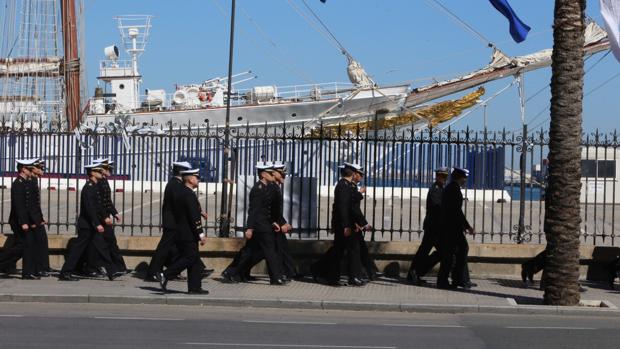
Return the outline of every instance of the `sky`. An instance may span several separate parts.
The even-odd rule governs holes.
[[[484,42],[435,6],[431,0],[329,0],[325,3],[315,0],[305,0],[342,44],[380,85],[409,82],[416,88],[432,81],[446,79],[483,67],[490,61],[491,51]],[[104,46],[121,43],[113,16],[134,14],[153,15],[150,41],[140,61],[140,72],[143,76],[142,88],[174,90],[174,84],[195,83],[227,74],[230,16],[230,0],[191,0],[175,1],[153,0],[84,0],[87,74],[90,95],[94,89]],[[234,73],[250,70],[259,76],[241,87],[260,85],[290,85],[339,81],[347,82],[346,59],[324,34],[314,29],[318,26],[299,14],[309,15],[302,0],[237,0],[234,64]],[[508,21],[486,0],[441,0],[444,5],[509,56],[521,55],[552,47],[553,0],[510,0],[511,5],[522,20],[532,28],[526,41],[519,44],[513,42],[508,31]],[[620,71],[620,63],[610,54],[601,60],[601,53],[586,61],[585,91],[583,121],[584,131],[591,132],[597,129],[607,132],[620,127],[620,119],[614,102],[620,88],[620,77],[601,85]],[[526,74],[525,79],[525,93],[530,99],[526,105],[526,120],[530,127],[548,127],[550,68]],[[487,127],[491,130],[520,130],[521,121],[517,88],[513,86],[491,101],[486,109]],[[454,127],[481,129],[484,124],[484,108],[480,108],[458,122]],[[586,14],[603,26],[598,1],[589,0]],[[511,83],[511,78],[485,85],[487,98]]]

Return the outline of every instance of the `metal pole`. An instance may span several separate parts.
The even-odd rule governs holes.
[[[226,113],[224,135],[224,145],[223,150],[224,154],[223,158],[222,177],[222,186],[221,207],[220,218],[219,237],[228,237],[230,232],[230,225],[228,207],[229,209],[228,201],[229,199],[227,189],[229,178],[228,170],[231,152],[230,151],[230,108],[231,100],[232,78],[234,43],[235,10],[236,0],[232,0],[231,11],[230,36],[229,51],[227,90]]]
[[[526,156],[528,147],[527,140],[527,126],[525,123],[523,126],[523,132],[520,159],[520,189],[519,212],[519,218],[516,241],[519,245],[525,241],[524,235],[525,231],[524,217],[525,211],[525,187]]]

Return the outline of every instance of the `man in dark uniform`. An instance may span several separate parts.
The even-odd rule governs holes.
[[[340,286],[340,263],[346,252],[347,256],[347,267],[349,279],[349,285],[356,286],[361,286],[365,284],[361,279],[361,271],[360,246],[359,241],[355,235],[361,233],[355,231],[355,226],[353,202],[354,189],[351,184],[354,171],[361,171],[360,165],[345,163],[341,170],[341,178],[337,184],[335,190],[334,201],[332,213],[332,228],[334,235],[334,242],[332,247],[316,262],[311,267],[311,271],[316,281],[319,277],[325,279],[329,285]]]
[[[362,279],[363,282],[371,281],[377,278],[380,274],[374,260],[370,255],[367,244],[365,239],[364,232],[368,232],[372,230],[372,226],[368,222],[361,208],[361,202],[363,201],[366,191],[365,187],[358,189],[357,185],[362,181],[364,176],[363,169],[360,168],[360,171],[355,171],[353,175],[353,179],[351,183],[353,192],[353,204],[355,225],[357,234],[355,235],[360,245],[360,257],[362,266],[366,273],[368,279]]]
[[[161,217],[162,221],[162,235],[149,265],[145,281],[157,281],[156,275],[161,272],[175,245],[175,237],[176,225],[173,211],[174,207],[175,197],[184,191],[184,185],[180,171],[191,170],[191,165],[187,162],[173,162],[172,167],[172,175],[165,187],[164,191]]]
[[[45,226],[46,222],[43,216],[41,205],[41,197],[39,183],[38,179],[41,178],[45,170],[45,161],[41,159],[37,159],[32,170],[33,174],[30,181],[31,191],[33,198],[33,204],[30,213],[35,223],[34,228],[30,227],[36,232],[37,246],[37,250],[35,256],[35,261],[38,275],[42,277],[47,277],[52,270],[49,263],[49,249],[48,238]]]
[[[105,221],[108,213],[99,192],[97,182],[102,178],[103,167],[99,164],[90,164],[85,167],[89,178],[82,190],[80,197],[80,209],[78,221],[78,235],[60,272],[59,281],[75,281],[79,280],[72,275],[76,268],[80,259],[88,247],[91,242],[99,255],[99,257],[106,271],[107,276],[111,281],[123,274],[113,264],[109,249],[103,237]]]
[[[464,280],[468,248],[468,244],[464,232],[473,234],[474,230],[468,222],[462,210],[463,198],[461,189],[466,182],[469,173],[467,169],[454,168],[452,172],[452,180],[446,187],[443,192],[441,202],[441,230],[439,235],[441,259],[440,269],[437,278],[437,287],[443,289],[452,289],[458,287],[468,287]],[[449,284],[448,278],[452,268],[452,285]]]
[[[36,224],[31,213],[33,206],[33,200],[32,186],[29,184],[36,159],[29,160],[17,160],[17,166],[18,174],[11,187],[11,209],[9,217],[9,222],[15,238],[15,243],[10,249],[6,250],[0,258],[0,270],[11,269],[20,258],[22,259],[22,279],[29,280],[39,279],[36,260],[36,257],[38,241],[35,230]]]
[[[98,188],[101,196],[103,205],[107,214],[105,221],[103,237],[109,248],[112,261],[115,265],[116,269],[122,272],[128,273],[126,265],[117,242],[114,230],[114,223],[113,218],[117,223],[121,223],[121,218],[114,205],[112,198],[112,192],[107,178],[110,176],[113,169],[114,162],[107,158],[94,160],[94,162],[99,164],[103,170],[101,179],[97,183]]]
[[[249,195],[249,204],[245,235],[247,247],[239,258],[239,263],[237,267],[238,273],[245,271],[250,269],[256,256],[262,254],[266,261],[269,273],[270,283],[274,285],[283,285],[287,283],[287,279],[283,277],[282,259],[276,248],[276,238],[274,230],[273,211],[273,194],[269,185],[275,181],[273,165],[263,164],[255,166],[260,179],[253,187]]]
[[[426,213],[423,224],[424,234],[420,245],[417,252],[413,258],[407,276],[407,281],[412,284],[421,285],[427,283],[420,278],[427,274],[435,265],[441,261],[441,256],[439,252],[439,236],[441,228],[441,202],[443,190],[449,174],[449,169],[446,167],[442,167],[435,170],[435,181],[429,189],[426,199]],[[432,247],[436,251],[431,252]]]
[[[175,226],[174,235],[174,243],[179,252],[180,256],[177,260],[164,271],[157,274],[158,280],[163,291],[167,292],[167,284],[169,279],[178,275],[184,270],[187,270],[188,294],[209,294],[207,290],[202,289],[202,266],[199,253],[198,242],[202,245],[206,242],[206,235],[203,230],[200,204],[194,190],[198,187],[199,181],[199,169],[191,169],[178,172],[182,175],[183,182],[183,186],[179,192],[174,195],[172,202],[168,203],[172,205],[172,212]]]

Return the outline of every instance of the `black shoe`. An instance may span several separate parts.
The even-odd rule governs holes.
[[[257,278],[251,275],[247,275],[242,278],[243,283],[244,282],[253,282],[258,280]]]
[[[455,289],[458,287],[460,287],[464,289],[470,289],[478,286],[476,284],[472,282],[468,281],[469,282],[457,283],[456,283],[452,285]]]
[[[201,288],[200,289],[194,290],[190,290],[189,289],[188,294],[207,295],[209,294],[209,291]]]
[[[417,283],[418,278],[416,273],[415,270],[411,269],[407,274],[406,278],[407,282],[408,283],[412,285],[416,285]]]
[[[447,282],[438,282],[437,284],[437,288],[439,289],[448,290],[452,290],[456,289],[456,286],[452,285]]]
[[[416,282],[415,281],[417,287],[418,286],[426,286],[429,284],[426,281],[419,277],[417,277]]]
[[[158,280],[156,276],[157,275],[155,275],[150,274],[146,276],[145,277],[143,281],[148,282],[158,282]]]
[[[333,281],[328,281],[327,280],[326,285],[334,287],[338,287],[347,286],[344,284],[340,281],[339,280],[335,281],[331,280]]]
[[[42,277],[48,277],[51,275],[46,271],[41,271],[37,273],[37,276]]]
[[[53,268],[48,268],[46,271],[51,274],[54,273],[58,273],[61,271]]]
[[[222,278],[222,282],[225,283],[235,284],[240,282],[240,280],[235,276],[231,275],[227,273],[223,273],[221,276]]]
[[[110,282],[121,276],[126,275],[122,272],[115,272],[107,275],[107,276]]]
[[[283,279],[279,278],[271,281],[270,280],[270,284],[273,285],[277,285],[281,286],[286,285],[286,283]]]
[[[167,292],[167,288],[166,288],[168,280],[162,272],[161,272],[157,274],[156,275],[157,279],[163,292]]]
[[[41,278],[37,275],[35,274],[24,274],[26,275],[22,275],[22,280],[38,280]]]
[[[365,283],[359,278],[354,277],[348,279],[348,285],[351,286],[360,287],[358,286],[363,286],[367,283]]]
[[[214,271],[214,269],[204,269],[202,272],[202,278],[208,278]]]
[[[80,279],[75,277],[70,273],[63,273],[61,272],[58,277],[58,280],[61,281],[77,281]]]

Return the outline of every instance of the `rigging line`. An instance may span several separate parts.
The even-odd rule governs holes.
[[[263,50],[266,55],[278,64],[284,65],[292,74],[296,75],[303,80],[308,83],[314,84],[315,83],[311,77],[304,72],[299,69],[294,65],[281,59],[279,59],[266,48],[255,41],[252,36],[246,30],[242,28],[238,28],[240,32],[247,36],[252,44],[256,46],[259,49]],[[228,16],[227,12],[218,0],[213,0],[213,2],[216,6],[216,7],[223,16]],[[275,45],[272,40],[268,40],[271,44]],[[244,10],[241,8],[243,12]]]
[[[457,15],[440,2],[437,0],[425,0],[426,3],[432,6],[437,7],[452,18],[454,20],[480,39],[484,44],[490,47],[496,47],[490,40],[463,20]]]
[[[307,9],[321,25],[326,32],[330,35],[332,39],[336,42],[340,49],[343,54],[351,58],[350,54],[342,44],[335,36],[326,25],[320,18],[311,8],[307,3],[306,0],[301,0]]]
[[[614,80],[619,77],[620,77],[620,72],[614,75],[584,94],[583,98],[587,97],[601,88]],[[550,120],[550,116],[548,116],[538,124],[532,128],[536,128],[542,125],[549,120]]]
[[[585,70],[584,75],[584,76],[591,71],[600,63],[611,53],[611,50],[608,50],[605,54],[589,67]],[[532,123],[542,115],[545,111],[549,110],[550,106],[550,103],[547,103],[546,107],[545,107],[538,112],[529,122]],[[544,86],[532,96],[525,101],[528,101],[544,90],[550,86],[548,84]],[[591,54],[590,56],[586,57],[586,61],[593,57]],[[520,130],[521,129],[516,129],[512,132],[516,132]]]
[[[304,19],[308,25],[318,33],[324,37],[327,41],[337,49],[340,51],[341,50],[337,43],[332,40],[332,38],[327,35],[324,31],[317,27],[317,25],[290,0],[286,0],[289,5],[298,15]]]

